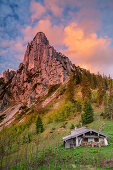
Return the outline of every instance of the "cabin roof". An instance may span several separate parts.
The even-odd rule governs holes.
[[[71,134],[63,138],[63,141],[65,141],[79,136],[84,134],[88,132],[93,132],[98,133],[98,134],[103,136],[106,137],[111,137],[107,135],[98,131],[91,129],[89,129],[85,127],[80,127],[82,128],[79,128],[75,130],[71,131]]]

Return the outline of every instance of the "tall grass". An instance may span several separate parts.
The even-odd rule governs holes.
[[[46,123],[50,123],[56,121],[54,122],[59,122],[72,118],[73,114],[74,116],[76,112],[75,113],[76,110],[75,105],[73,103],[69,102],[68,101],[65,105],[65,103],[61,105],[60,106],[58,109],[55,109],[47,114],[46,117]]]

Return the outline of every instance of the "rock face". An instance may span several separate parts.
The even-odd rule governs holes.
[[[29,105],[31,105],[35,98],[47,94],[49,86],[57,84],[62,83],[69,77],[70,72],[74,69],[72,64],[70,60],[65,56],[55,50],[54,47],[50,46],[48,41],[47,38],[44,33],[40,32],[38,32],[31,43],[28,43],[24,58],[24,62],[19,65],[19,69],[15,72],[14,73],[7,71],[9,72],[4,72],[4,81],[7,82],[12,78],[9,88],[12,94],[15,101],[27,102],[27,104],[29,100]]]
[[[14,77],[15,71],[11,70],[8,69],[7,71],[3,72],[3,77],[6,84],[8,81]]]

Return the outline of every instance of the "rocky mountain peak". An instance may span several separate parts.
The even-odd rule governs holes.
[[[49,45],[49,42],[46,36],[43,32],[38,32],[34,38],[35,39],[32,39],[37,41],[37,44],[48,45]]]
[[[27,48],[25,54],[23,63],[21,63],[18,70],[14,72],[10,72],[9,70],[3,74],[3,75],[5,82],[9,82],[7,87],[9,92],[10,91],[12,95],[12,99],[16,101],[18,101],[30,103],[29,105],[31,105],[34,100],[40,96],[47,94],[50,86],[62,83],[66,81],[70,74],[73,69],[73,66],[69,58],[56,51],[53,46],[49,45],[49,42],[47,38],[43,32],[38,32],[34,38],[29,44],[28,42]],[[6,92],[2,93],[5,94],[5,93]]]

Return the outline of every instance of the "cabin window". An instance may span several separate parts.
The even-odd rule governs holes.
[[[95,142],[99,142],[99,138],[95,138],[94,140]]]
[[[94,142],[94,138],[88,138],[88,142]]]
[[[84,138],[83,141],[88,142],[88,138]]]

